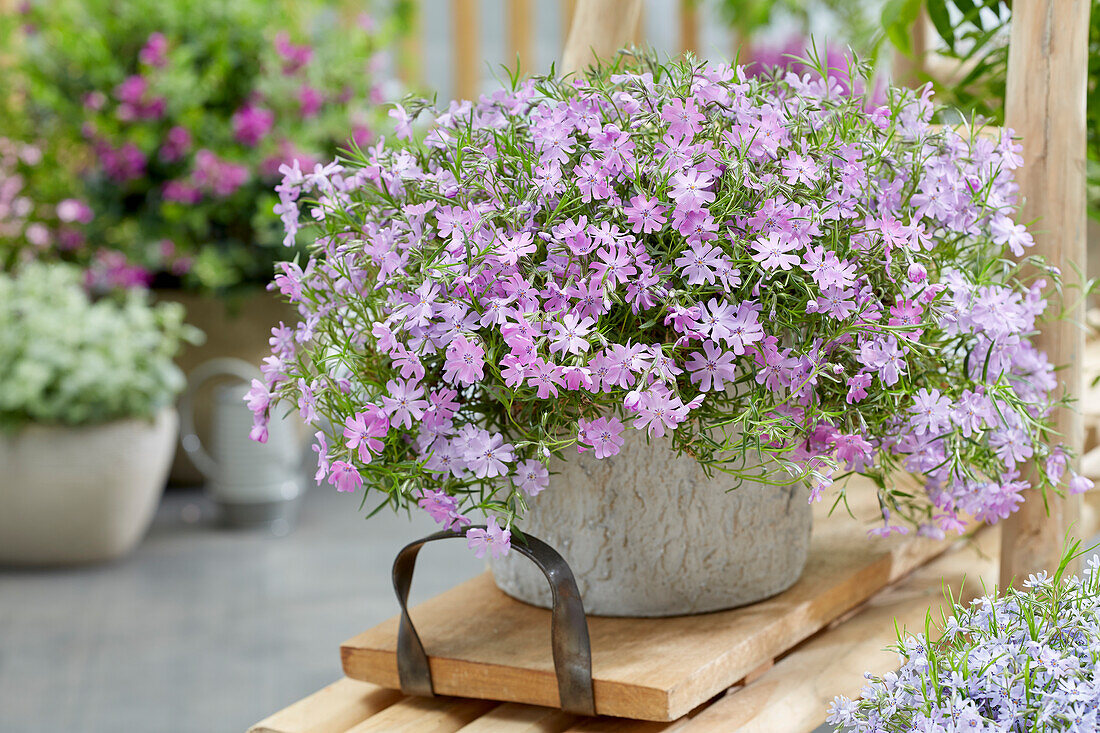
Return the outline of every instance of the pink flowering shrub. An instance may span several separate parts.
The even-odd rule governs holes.
[[[1034,464],[1043,489],[1059,485],[1066,467],[1066,449],[1048,446],[1047,413],[1056,400],[1053,368],[1031,343],[1047,277],[1027,276],[1009,257],[1032,245],[1031,236],[1014,221],[1020,148],[1007,134],[996,140],[934,128],[930,94],[891,89],[885,106],[870,108],[818,74],[748,78],[739,67],[646,64],[605,69],[574,80],[524,80],[475,103],[455,102],[439,114],[423,145],[394,150],[382,144],[309,173],[286,166],[279,207],[289,234],[304,226],[297,209],[309,200],[320,234],[306,263],[282,265],[273,285],[300,310],[301,323],[273,330],[273,351],[250,395],[258,438],[277,399],[293,403],[317,429],[318,479],[347,492],[364,485],[396,508],[416,503],[446,527],[462,528],[475,510],[502,520],[470,538],[477,548],[504,546],[527,498],[549,487],[548,457],[590,450],[601,459],[618,455],[627,431],[636,430],[739,480],[807,484],[813,501],[854,472],[874,477],[887,533],[914,525],[930,536],[961,528],[964,514],[994,522],[1017,509],[1027,464]],[[926,489],[916,494],[895,486],[898,473],[916,474]],[[397,110],[399,126],[424,107]]]

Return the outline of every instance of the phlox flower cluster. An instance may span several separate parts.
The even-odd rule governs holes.
[[[922,733],[1058,731],[1090,733],[1100,728],[1100,559],[1094,555],[1082,577],[1064,578],[1064,568],[1051,577],[1044,572],[1030,577],[1023,589],[976,599],[969,606],[955,605],[952,617],[945,617],[936,629],[929,620],[925,634],[902,634],[896,647],[902,668],[881,677],[870,676],[857,702],[839,696],[830,707],[828,719],[836,731],[855,733],[918,732]],[[929,643],[935,632],[940,640]]]
[[[964,513],[996,522],[1020,501],[1024,464],[1035,464],[1044,488],[1062,480],[1067,453],[1045,443],[1057,383],[1051,366],[1031,341],[1050,269],[1028,279],[1007,254],[1022,254],[1032,239],[1014,219],[1020,148],[1006,132],[998,140],[934,127],[931,93],[891,90],[880,107],[816,73],[748,77],[740,67],[640,59],[592,71],[581,78],[521,80],[476,102],[452,102],[418,144],[377,146],[309,171],[287,165],[278,192],[288,243],[303,225],[322,229],[307,262],[283,264],[273,284],[301,312],[301,324],[276,328],[255,415],[261,433],[272,396],[301,405],[308,385],[310,423],[327,424],[322,453],[341,470],[317,475],[344,490],[364,483],[394,507],[417,504],[448,526],[463,527],[477,509],[511,526],[531,496],[548,487],[548,458],[588,450],[601,460],[619,455],[626,431],[637,430],[739,480],[807,484],[813,501],[852,472],[871,475],[880,487],[885,533],[915,527],[934,536],[960,527]],[[408,102],[393,112],[402,139],[427,104]],[[917,495],[892,488],[897,471],[917,474],[927,489]],[[505,535],[477,533],[476,544],[501,544]]]

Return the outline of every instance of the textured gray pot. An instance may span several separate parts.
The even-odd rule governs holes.
[[[694,458],[675,455],[667,438],[654,438],[647,444],[644,433],[628,428],[620,455],[600,460],[590,452],[551,462],[550,486],[531,501],[531,508],[519,527],[555,547],[565,558],[575,574],[587,614],[613,616],[672,616],[727,609],[761,600],[787,589],[799,578],[806,561],[813,518],[805,490],[746,483],[730,493],[737,481],[718,472],[708,479]],[[489,562],[497,585],[505,593],[531,604],[550,607],[550,595],[546,580],[526,558],[511,552],[507,557]]]

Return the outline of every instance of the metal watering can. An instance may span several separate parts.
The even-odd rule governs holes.
[[[189,374],[187,387],[180,401],[181,443],[194,464],[207,479],[207,490],[218,505],[223,521],[232,526],[266,525],[279,535],[288,531],[295,512],[297,501],[303,491],[303,441],[297,424],[277,411],[272,411],[267,443],[259,443],[248,438],[253,417],[244,400],[252,378],[263,378],[257,367],[239,359],[219,358],[203,363]],[[212,389],[210,444],[209,453],[197,434],[195,426],[195,403],[200,389],[213,379],[231,380]]]

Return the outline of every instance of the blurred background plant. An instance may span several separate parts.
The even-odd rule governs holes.
[[[5,187],[22,186],[22,200],[34,203],[23,215],[25,236],[2,236],[0,251],[5,268],[30,258],[63,259],[89,267],[92,284],[103,288],[149,284],[219,292],[268,282],[283,235],[273,212],[279,165],[296,159],[304,170],[331,157],[350,140],[363,144],[373,139],[386,120],[384,101],[399,95],[390,77],[385,49],[401,34],[411,11],[409,0],[381,0],[369,3],[334,0],[181,0],[177,2],[92,0],[29,0],[16,13],[0,17],[9,52],[2,99],[5,133],[14,140],[6,147],[34,155],[3,153]]]
[[[57,425],[97,424],[123,418],[152,418],[161,409],[172,404],[184,384],[184,376],[172,360],[183,341],[196,342],[202,334],[183,323],[183,307],[175,303],[149,304],[147,292],[136,288],[92,301],[84,287],[80,270],[71,264],[31,262],[23,265],[14,273],[0,273],[0,428],[15,429],[29,423]]]

